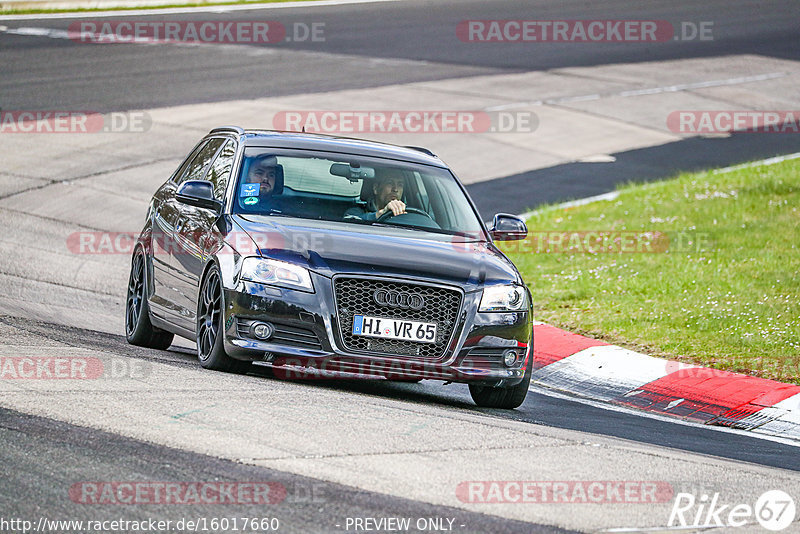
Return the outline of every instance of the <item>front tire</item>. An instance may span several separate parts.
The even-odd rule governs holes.
[[[170,346],[174,338],[174,334],[154,327],[150,320],[149,306],[146,294],[145,257],[142,251],[138,250],[133,257],[126,300],[126,315],[125,319],[126,339],[128,343],[149,348],[164,350]]]
[[[245,373],[251,366],[251,362],[233,359],[225,352],[223,343],[224,331],[223,321],[224,317],[224,307],[221,278],[219,269],[215,264],[210,269],[204,281],[199,295],[198,304],[196,339],[198,354],[201,366],[208,369],[237,373]]]
[[[489,408],[510,409],[514,409],[520,406],[524,401],[528,392],[532,371],[532,362],[533,358],[530,354],[523,379],[519,384],[509,387],[492,387],[482,386],[478,384],[469,384],[469,390],[473,401],[480,407]]]

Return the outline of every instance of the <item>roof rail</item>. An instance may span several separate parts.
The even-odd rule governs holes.
[[[208,133],[212,134],[219,133],[235,133],[241,135],[245,133],[244,129],[238,126],[224,126],[220,127],[214,128]]]
[[[433,157],[437,157],[438,158],[432,151],[428,149],[423,147],[413,146],[406,145],[405,148],[407,148],[418,151],[424,153]]]

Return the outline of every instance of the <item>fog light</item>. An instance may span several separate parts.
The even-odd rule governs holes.
[[[270,338],[274,332],[274,328],[272,324],[267,323],[255,322],[251,327],[251,332],[257,339],[262,340],[266,340]]]
[[[517,361],[517,355],[516,351],[512,350],[506,350],[503,354],[503,361],[505,366],[510,367],[514,365]]]

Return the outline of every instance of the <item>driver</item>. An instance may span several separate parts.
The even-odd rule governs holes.
[[[345,217],[356,217],[366,221],[375,221],[386,213],[391,212],[395,216],[406,213],[406,206],[402,199],[405,181],[401,170],[389,168],[390,169],[376,169],[376,176],[372,188],[372,197],[367,206],[367,210],[359,206],[351,208],[345,213]]]
[[[246,183],[259,183],[259,196],[268,196],[272,194],[276,184],[277,176],[277,158],[274,156],[267,156],[259,159],[253,162],[248,173]]]

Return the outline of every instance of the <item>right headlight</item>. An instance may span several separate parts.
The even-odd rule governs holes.
[[[495,286],[488,286],[484,288],[479,308],[479,312],[499,312],[522,311],[527,309],[527,292],[523,286],[515,285],[497,285]]]
[[[248,281],[290,288],[313,293],[314,290],[308,270],[298,265],[277,260],[257,257],[248,257],[243,260],[241,272],[241,278]]]

